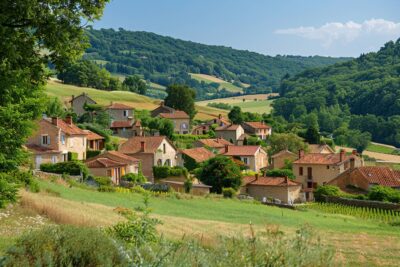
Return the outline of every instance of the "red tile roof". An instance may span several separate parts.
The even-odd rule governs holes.
[[[59,118],[57,118],[57,125],[53,124],[51,120],[43,119],[47,122],[59,128],[65,133],[68,135],[87,135],[87,133],[78,127],[74,124],[69,124],[63,120]]]
[[[335,153],[335,152],[329,145],[309,144],[308,147],[309,153],[322,153],[324,149],[325,150],[328,150],[330,154],[331,153]]]
[[[296,156],[296,154],[288,150],[280,150],[282,151],[275,153],[277,154],[272,155],[271,158],[275,158],[283,155],[287,155]]]
[[[224,145],[233,145],[233,144],[226,140],[222,138],[217,138],[213,139],[200,139],[196,141],[199,142],[205,146],[207,146],[213,148],[222,148],[226,146]]]
[[[27,149],[32,151],[36,154],[58,154],[62,152],[60,151],[51,149],[51,148],[46,147],[34,144],[27,144],[25,145]]]
[[[170,113],[161,113],[158,115],[162,118],[173,119],[188,119],[190,118],[188,114],[186,112],[179,110],[175,110],[174,112]]]
[[[120,103],[112,103],[112,104],[106,107],[106,109],[110,109],[123,110],[130,110],[134,109],[133,107]]]
[[[87,133],[87,140],[99,140],[104,139],[104,137],[93,132],[89,130],[82,130]]]
[[[132,126],[132,121],[126,120],[122,121],[112,121],[110,128],[131,128]]]
[[[359,167],[354,170],[350,175],[355,172],[359,172],[370,184],[374,184],[386,186],[391,187],[400,187],[400,171],[395,171],[388,167],[374,166],[365,166],[363,167]]]
[[[90,159],[84,163],[86,164],[88,168],[101,168],[118,167],[124,166],[127,164],[120,162],[119,162],[106,158],[97,158],[93,159]]]
[[[261,149],[261,146],[237,146],[233,145],[235,146],[227,146],[228,150],[228,151],[223,153],[224,155],[229,156],[254,156],[259,149]]]
[[[243,185],[247,185],[266,186],[277,186],[281,187],[294,186],[301,186],[301,183],[296,182],[284,177],[258,177],[258,179],[253,176],[247,176],[243,178]]]
[[[235,124],[231,124],[229,125],[221,126],[216,128],[215,130],[218,131],[235,131],[240,127],[242,126]]]
[[[96,156],[87,160],[87,162],[91,161],[95,159],[102,158],[106,158],[123,164],[127,164],[131,165],[131,164],[139,162],[139,159],[126,155],[118,151],[108,151],[104,153]]]
[[[133,154],[142,152],[141,149],[141,142],[145,142],[145,148],[144,153],[155,153],[161,144],[164,139],[169,140],[164,136],[134,136],[136,137],[129,138],[127,141],[120,145],[119,152],[121,152],[127,154]]]
[[[211,158],[215,157],[215,154],[203,147],[199,147],[201,148],[194,148],[181,150],[181,153],[184,154],[193,159],[198,163],[203,162]]]
[[[340,154],[328,154],[312,153],[308,153],[310,154],[306,154],[301,158],[293,162],[293,163],[298,164],[338,164],[345,161],[350,160],[350,159],[356,157],[353,155],[349,156],[345,155],[344,156],[341,162],[340,158]]]
[[[270,129],[271,127],[263,122],[244,122],[245,124],[254,129]]]

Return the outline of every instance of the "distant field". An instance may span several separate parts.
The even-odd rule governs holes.
[[[241,107],[242,111],[248,112],[252,112],[261,114],[266,113],[270,113],[272,108],[271,104],[273,100],[266,100],[270,94],[260,94],[256,95],[249,95],[241,96],[226,98],[215,99],[197,102],[195,103],[201,106],[207,106],[208,103],[224,103],[228,104],[232,106],[237,106]]]
[[[373,152],[383,153],[388,154],[392,154],[395,150],[395,148],[391,146],[375,143],[371,143],[367,148],[366,150]]]
[[[72,95],[77,96],[84,92],[88,93],[99,105],[108,105],[111,101],[123,103],[131,106],[137,109],[144,109],[151,110],[158,106],[161,101],[149,97],[126,91],[110,91],[98,90],[96,89],[63,84],[57,81],[49,80],[46,88],[46,92],[49,96],[58,97],[63,102],[65,106],[69,106],[69,101]],[[227,112],[219,109],[201,106],[196,106],[198,113],[195,118],[202,120],[210,119],[215,117],[219,114],[226,116]]]
[[[220,85],[219,89],[225,88],[227,91],[234,92],[240,92],[244,91],[240,87],[233,85],[233,84],[218,78],[213,76],[202,74],[196,74],[190,73],[191,77],[199,81],[203,81],[206,83],[211,83],[216,82],[214,83],[219,83]]]

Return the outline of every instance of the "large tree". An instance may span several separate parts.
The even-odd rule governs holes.
[[[240,124],[244,121],[243,114],[240,107],[236,106],[235,105],[229,113],[228,112],[228,117],[230,121],[234,124]]]
[[[297,135],[293,133],[285,133],[277,134],[279,133],[275,133],[270,136],[269,140],[270,146],[269,153],[272,155],[282,150],[286,150],[286,149],[297,154],[300,149],[305,149],[307,146],[304,142],[302,138]]]
[[[132,75],[125,78],[123,84],[125,88],[132,92],[135,92],[140,94],[145,95],[147,90],[147,86],[145,82],[140,77],[136,75]]]
[[[195,91],[190,88],[187,85],[175,84],[167,87],[166,91],[168,95],[165,99],[165,103],[166,105],[179,110],[185,111],[190,117],[190,119],[193,119],[197,112],[195,109],[195,106],[194,101],[196,96]]]

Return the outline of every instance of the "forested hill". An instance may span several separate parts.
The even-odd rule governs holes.
[[[322,131],[330,132],[339,127],[343,121],[349,122],[349,128],[371,133],[374,140],[389,143],[400,146],[400,39],[395,42],[388,42],[377,52],[365,54],[353,60],[327,67],[308,70],[283,81],[280,87],[281,98],[276,100],[274,104],[275,112],[291,120],[301,121],[310,113],[317,114],[320,127]]]
[[[92,46],[86,50],[85,58],[104,65],[106,69],[113,73],[130,74],[136,74],[143,75],[145,79],[165,86],[173,82],[187,82],[190,77],[189,73],[198,73],[216,76],[226,81],[252,85],[246,89],[248,93],[259,91],[266,91],[278,88],[281,78],[287,73],[293,75],[309,68],[324,66],[347,60],[347,58],[336,58],[315,56],[311,57],[289,56],[280,56],[272,57],[252,52],[233,49],[228,47],[207,45],[161,36],[153,33],[128,31],[121,29],[117,31],[112,29],[106,29],[96,30],[92,29],[87,31]],[[211,94],[216,92],[200,92],[196,90],[198,94]]]

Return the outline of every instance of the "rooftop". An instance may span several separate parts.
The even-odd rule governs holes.
[[[90,159],[84,163],[86,164],[88,168],[103,168],[116,167],[125,166],[126,164],[121,162],[115,161],[108,158],[104,158],[100,157],[98,158]]]
[[[97,159],[102,158],[106,158],[122,164],[132,164],[138,162],[139,162],[139,160],[135,158],[124,154],[118,151],[108,151],[106,152],[98,155],[94,157],[87,160],[87,162]]]
[[[200,139],[196,141],[199,142],[206,146],[213,148],[222,148],[226,146],[224,145],[233,145],[233,144],[226,140],[222,138],[216,138],[212,139]]]
[[[323,144],[310,144],[308,145],[309,153],[335,153],[335,152],[329,145]]]
[[[161,113],[158,115],[162,118],[173,119],[188,119],[190,118],[188,114],[186,112],[179,110],[175,110],[174,112],[170,113]]]
[[[243,185],[247,185],[266,186],[276,186],[280,187],[295,186],[301,186],[301,183],[296,182],[289,179],[285,177],[271,177],[265,176],[256,178],[255,176],[246,176],[244,177],[243,178]]]
[[[353,170],[350,174],[351,175],[357,175],[357,172],[361,174],[370,184],[374,184],[391,187],[400,187],[400,171],[392,170],[391,168],[382,166],[365,166],[363,167],[359,167]]]
[[[244,122],[244,124],[245,124],[252,128],[257,129],[270,129],[271,127],[263,122]]]
[[[310,154],[306,154],[302,157],[293,162],[293,163],[298,164],[329,164],[329,165],[333,164],[337,164],[350,160],[351,158],[355,158],[355,156],[353,155],[349,156],[343,153],[343,157],[341,161],[340,157],[340,153],[334,154],[328,153],[330,154],[312,153],[308,153]]]
[[[296,154],[286,149],[287,150],[282,150],[271,156],[271,158],[275,158],[283,155],[290,155],[297,156]]]
[[[231,124],[229,125],[221,126],[216,128],[215,130],[218,131],[235,131],[240,127],[242,126],[235,124]]]
[[[129,138],[127,141],[120,145],[119,152],[121,152],[127,154],[132,154],[141,152],[144,153],[155,153],[163,141],[164,140],[169,140],[164,136],[134,136],[136,137]],[[144,142],[144,151],[142,151],[142,142]]]
[[[120,103],[111,103],[110,105],[106,107],[106,109],[110,109],[123,110],[130,110],[134,109],[133,107]]]
[[[95,140],[104,139],[104,137],[100,135],[89,130],[83,130],[86,134],[87,132],[87,140]]]
[[[67,123],[67,122],[59,118],[51,118],[49,119],[43,119],[47,122],[54,125],[59,128],[65,133],[68,135],[87,135],[87,133],[78,127],[71,121],[71,123]]]
[[[203,147],[199,147],[201,148],[194,148],[181,150],[181,153],[184,154],[193,159],[198,163],[203,162],[209,159],[210,158],[215,157],[215,154]]]
[[[128,120],[123,120],[125,121],[112,121],[110,128],[131,128],[132,126],[132,121]]]
[[[227,153],[225,150],[223,154],[227,156],[254,156],[259,149],[261,149],[261,146],[250,146],[252,145],[241,146],[231,145],[233,146],[228,145],[227,147],[226,145]]]
[[[46,147],[34,144],[27,144],[25,145],[27,149],[33,151],[37,154],[58,154],[62,152],[60,151],[51,149],[51,148]]]

